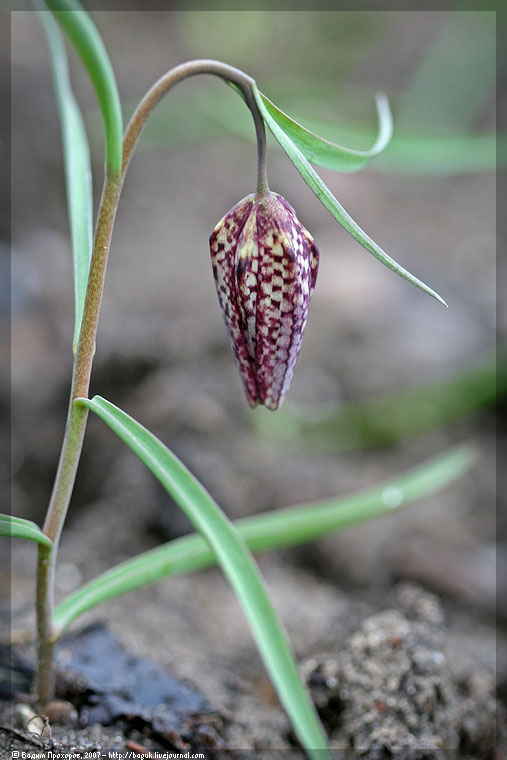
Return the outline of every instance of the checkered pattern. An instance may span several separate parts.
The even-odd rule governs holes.
[[[217,225],[210,237],[211,258],[218,296],[234,353],[249,402],[252,407],[261,404],[275,411],[282,402],[289,388],[307,319],[309,302],[315,285],[318,267],[318,249],[311,236],[298,220],[292,207],[281,195],[269,193],[261,197],[249,195],[230,210]]]

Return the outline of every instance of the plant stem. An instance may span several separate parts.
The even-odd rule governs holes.
[[[44,705],[53,698],[54,690],[54,642],[52,634],[56,561],[59,542],[72,492],[82,447],[87,417],[87,410],[74,404],[74,399],[88,394],[99,314],[109,248],[121,186],[121,179],[108,176],[106,180],[100,206],[80,335],[75,359],[69,407],[64,437],[56,476],[43,528],[44,533],[54,542],[50,549],[39,548],[37,575],[37,621],[39,646],[38,653],[38,668],[35,688],[40,703]]]
[[[240,88],[254,118],[258,147],[258,167],[257,194],[265,194],[268,190],[266,171],[266,139],[264,122],[252,94],[253,79],[239,70],[220,62],[211,60],[196,60],[177,66],[162,77],[148,92],[136,110],[126,130],[123,142],[123,162],[120,176],[108,174],[105,181],[97,222],[82,322],[75,360],[66,428],[54,485],[43,528],[44,532],[53,542],[52,548],[39,548],[37,576],[38,667],[35,688],[40,703],[44,705],[54,697],[54,651],[57,635],[53,625],[55,575],[58,546],[73,488],[84,436],[88,412],[84,406],[74,404],[75,398],[88,396],[100,309],[110,243],[122,185],[132,155],[141,133],[153,109],[177,82],[194,75],[204,73],[216,75]]]
[[[269,190],[268,186],[266,168],[266,137],[264,121],[253,96],[252,88],[255,84],[255,80],[240,70],[219,61],[202,59],[187,62],[175,67],[161,77],[146,94],[135,111],[129,123],[124,136],[123,151],[122,179],[124,177],[135,147],[151,113],[155,107],[165,96],[174,85],[186,78],[200,74],[210,74],[215,75],[238,86],[252,114],[256,131],[258,154],[258,165],[257,194],[264,194]]]
[[[44,705],[52,698],[54,691],[54,643],[51,637],[52,632],[51,628],[54,604],[53,597],[54,584],[50,579],[50,561],[51,549],[39,544],[38,551],[37,580],[36,607],[38,634],[38,661],[37,680],[35,687],[39,702]]]

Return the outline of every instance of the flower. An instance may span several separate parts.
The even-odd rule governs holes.
[[[269,192],[259,196],[251,194],[234,206],[217,225],[209,238],[213,271],[219,300],[234,353],[249,404],[253,407],[261,403],[271,410],[278,409],[289,388],[307,320],[309,302],[315,286],[319,254],[314,240],[297,218],[294,209],[280,194]]]

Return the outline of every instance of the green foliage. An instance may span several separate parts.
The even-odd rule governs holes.
[[[258,432],[271,441],[291,450],[324,451],[332,452],[370,448],[389,444],[451,423],[489,405],[494,405],[496,399],[507,394],[507,364],[505,355],[488,357],[446,379],[388,396],[352,404],[327,405],[324,417],[320,408],[297,408],[287,403],[274,420],[272,415],[262,412],[251,416],[252,422]]]
[[[15,538],[23,538],[37,543],[45,547],[49,548],[53,545],[51,541],[34,522],[21,518],[3,514],[0,514],[0,536]]]
[[[132,418],[103,398],[96,396],[91,400],[81,399],[76,402],[89,408],[103,420],[133,451],[155,476],[185,513],[196,529],[205,537],[225,575],[231,584],[244,611],[272,681],[300,740],[310,756],[320,760],[331,757],[325,751],[327,742],[314,707],[302,682],[285,633],[272,606],[259,571],[244,541],[231,522],[201,484],[161,441]]]
[[[87,285],[92,246],[92,233],[93,215],[91,169],[88,142],[80,110],[73,93],[69,78],[68,65],[64,42],[57,26],[50,13],[43,11],[40,16],[47,35],[53,73],[53,80],[61,124],[68,211],[71,236],[75,299],[75,320],[73,348],[75,354],[80,331]]]
[[[382,95],[377,96],[376,101],[379,125],[377,137],[373,146],[368,150],[355,150],[338,145],[322,138],[307,129],[288,116],[270,101],[267,97],[260,93],[263,104],[270,116],[301,151],[307,160],[322,167],[338,171],[356,171],[364,167],[369,160],[383,151],[390,142],[393,132],[392,118],[387,98]]]
[[[507,135],[503,134],[497,135],[491,132],[463,134],[457,132],[449,134],[421,133],[400,129],[391,143],[376,164],[376,170],[390,174],[416,176],[452,176],[460,174],[483,172],[494,172],[497,168],[507,168]]]
[[[446,305],[445,301],[432,289],[401,266],[377,245],[359,226],[344,209],[310,164],[302,152],[288,135],[279,125],[265,106],[262,95],[254,85],[253,91],[256,102],[269,128],[309,187],[320,201],[349,234],[377,259],[391,270],[428,294],[444,305]],[[314,140],[312,147],[314,151],[320,150]]]
[[[88,15],[75,0],[46,0],[47,5],[69,37],[83,61],[95,89],[102,115],[104,125],[106,148],[106,172],[113,177],[119,176],[122,163],[122,116],[120,102],[114,73],[108,55],[98,31]]]
[[[490,172],[507,167],[507,135],[488,131],[465,131],[459,123],[451,130],[431,129],[422,124],[401,126],[396,119],[396,130],[390,142],[369,166],[369,171],[386,175],[429,176],[444,177],[467,173]],[[255,140],[249,115],[245,109],[240,109],[228,91],[213,87],[209,84],[197,91],[174,90],[171,106],[154,112],[142,135],[137,151],[147,151],[179,145],[230,139],[231,133],[249,141]],[[340,141],[357,145],[367,145],[376,138],[368,121],[351,117],[339,120],[322,105],[327,102],[338,102],[348,113],[360,110],[364,99],[349,93],[345,96],[334,88],[323,86],[315,87],[303,82],[298,87],[290,80],[281,82],[268,80],[267,87],[276,99],[295,109],[309,129],[331,141]],[[92,110],[85,114],[92,145],[99,142],[100,114]],[[129,118],[138,102],[124,102],[124,119]]]
[[[449,450],[417,467],[370,490],[344,497],[298,505],[238,520],[233,524],[250,550],[256,554],[308,542],[367,520],[386,515],[417,500],[439,491],[460,477],[475,463],[477,457],[474,447],[462,445]],[[103,573],[64,599],[55,610],[55,626],[60,634],[81,614],[112,598],[169,577],[195,571],[216,563],[215,554],[203,536],[193,534],[169,542],[126,561]]]

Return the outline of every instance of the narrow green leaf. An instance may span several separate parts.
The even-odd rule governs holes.
[[[496,15],[494,11],[490,16],[462,12],[449,14],[443,19],[419,60],[419,64],[400,100],[400,108],[397,114],[397,125],[408,126],[447,127],[460,129],[479,120],[494,94],[497,80],[496,37]]]
[[[257,553],[307,542],[366,520],[385,515],[401,507],[439,491],[463,475],[477,461],[477,453],[473,446],[465,444],[453,448],[372,489],[353,495],[294,506],[238,520],[234,524],[250,549]],[[215,564],[215,556],[206,540],[198,534],[192,534],[169,542],[126,561],[106,571],[64,599],[55,610],[55,625],[60,634],[81,614],[107,600],[171,576],[191,572]]]
[[[378,156],[369,169],[377,174],[420,176],[451,176],[464,173],[489,172],[507,167],[507,134],[490,132],[465,132],[457,130],[441,133],[429,131],[402,129],[397,121],[395,135],[383,152]],[[226,132],[232,132],[249,141],[256,141],[249,114],[236,108],[228,90],[211,88],[188,92],[175,90],[173,96],[177,101],[176,108],[155,110],[143,131],[142,136],[135,152],[150,151],[177,144],[192,144],[226,138]],[[342,141],[353,141],[366,145],[372,138],[371,128],[362,121],[341,121],[339,126],[329,118],[315,118],[318,101],[306,97],[310,102],[295,104],[304,114],[304,120],[313,131],[331,136],[338,132]],[[99,143],[101,124],[100,110],[91,109],[84,114],[91,146]],[[138,100],[130,100],[123,103],[124,122],[128,120],[138,104]]]
[[[51,58],[54,85],[61,124],[66,184],[67,202],[72,249],[75,297],[75,323],[73,343],[75,353],[80,331],[87,285],[93,238],[92,224],[93,220],[92,185],[90,159],[88,142],[80,110],[72,90],[69,77],[68,63],[63,38],[50,12],[44,11],[39,14],[46,32]]]
[[[326,738],[314,707],[302,682],[286,635],[271,604],[260,573],[242,538],[217,504],[184,465],[151,433],[121,410],[101,397],[95,396],[92,400],[82,399],[76,401],[94,411],[135,453],[173,497],[199,532],[206,538],[224,573],[230,582],[242,606],[272,681],[289,716],[295,731],[310,757],[320,760],[330,759]]]
[[[466,173],[481,172],[493,172],[497,169],[504,169],[507,165],[507,135],[490,132],[460,134],[459,132],[441,135],[404,132],[397,130],[395,138],[375,164],[375,171],[396,175],[427,176],[449,176]]]
[[[273,134],[287,154],[305,181],[320,201],[351,236],[355,239],[369,252],[391,270],[428,294],[447,307],[444,300],[432,289],[401,266],[378,246],[357,224],[344,209],[307,160],[299,149],[273,118],[265,106],[262,97],[254,84],[253,93],[260,111]]]
[[[52,546],[51,541],[34,522],[21,518],[3,514],[0,514],[0,536],[5,536],[15,538],[21,538],[33,541],[48,548]]]
[[[371,171],[397,175],[425,176],[429,175],[446,176],[463,173],[480,172],[490,172],[507,165],[506,134],[489,131],[477,132],[464,131],[463,126],[450,130],[424,128],[420,126],[403,127],[397,118],[395,134],[384,150],[371,165]],[[325,134],[332,140],[338,131],[341,141],[356,141],[363,145],[371,136],[371,131],[364,122],[342,122],[338,125],[327,116],[316,117],[317,105],[312,109],[313,102],[299,106],[299,110],[304,113],[305,122],[312,131],[321,134]],[[218,103],[205,104],[206,113],[217,121],[221,118],[225,128],[227,121],[227,112],[232,110],[222,98],[224,106],[220,112]],[[229,119],[230,127],[247,138],[254,139],[247,121],[236,117],[233,122]]]
[[[46,3],[72,42],[80,56],[88,72],[96,92],[103,118],[106,144],[106,172],[113,177],[118,177],[121,171],[122,161],[122,117],[119,97],[114,73],[106,50],[100,35],[91,19],[76,0],[46,0]]]
[[[446,378],[395,394],[356,403],[325,406],[325,416],[318,405],[314,406],[296,407],[287,403],[279,412],[275,423],[272,415],[259,410],[251,419],[256,431],[271,441],[291,451],[334,452],[371,448],[393,443],[451,423],[488,406],[494,405],[496,399],[505,396],[507,392],[507,357],[501,354],[488,356]]]
[[[370,150],[357,150],[346,148],[318,136],[295,121],[282,111],[265,96],[258,92],[266,110],[275,122],[300,150],[307,160],[322,167],[337,171],[350,172],[359,170],[372,158],[384,150],[391,139],[393,132],[392,118],[388,100],[385,95],[377,95],[376,102],[379,125],[377,139]]]

